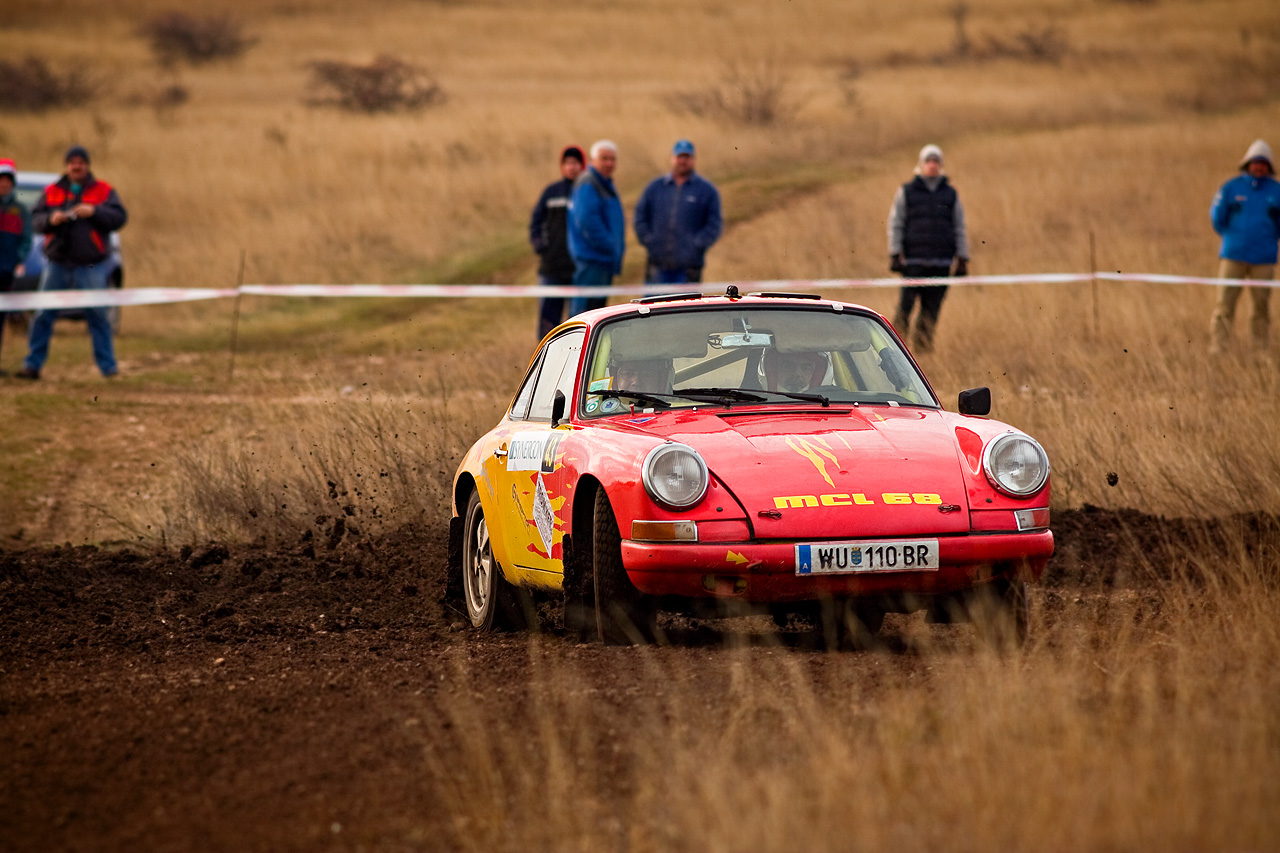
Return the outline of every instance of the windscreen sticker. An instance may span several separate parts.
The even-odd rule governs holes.
[[[551,553],[554,528],[554,512],[541,473],[539,473],[536,480],[536,485],[533,503],[533,518],[547,555]]]
[[[587,390],[591,392],[603,390],[608,390],[612,388],[613,377],[604,377],[590,382]]]

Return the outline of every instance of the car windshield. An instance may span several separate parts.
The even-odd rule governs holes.
[[[721,307],[676,311],[657,311],[612,322],[599,329],[589,355],[580,412],[587,417],[613,414],[634,408],[723,405],[864,403],[937,407],[937,400],[891,333],[877,317],[854,311],[834,311],[828,306],[805,308],[752,307],[736,303]]]

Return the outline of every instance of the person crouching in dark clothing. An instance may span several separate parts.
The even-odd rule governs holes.
[[[78,144],[68,150],[65,157],[65,175],[46,189],[32,214],[32,230],[44,235],[44,250],[47,261],[40,283],[40,291],[106,289],[103,262],[110,253],[110,233],[126,225],[127,213],[116,192],[110,185],[96,179],[89,167],[89,153]],[[23,367],[16,376],[36,381],[47,358],[55,320],[59,311],[42,309],[36,316],[30,330],[28,354]],[[103,376],[109,378],[119,375],[106,307],[84,308],[92,342],[94,358]]]
[[[567,212],[575,181],[584,168],[585,155],[578,146],[568,146],[562,151],[560,159],[561,178],[545,188],[533,209],[529,225],[529,240],[539,257],[538,278],[540,285],[572,285],[575,266],[568,249],[567,232]],[[564,320],[565,298],[547,297],[539,300],[538,341]]]
[[[895,196],[889,218],[888,231],[890,270],[910,279],[945,278],[952,274],[953,261],[955,276],[967,276],[969,255],[963,207],[956,192],[943,173],[943,154],[937,145],[926,145],[920,152],[913,180],[900,187]],[[948,289],[946,285],[903,286],[893,324],[905,341],[908,336],[911,315],[917,301],[921,304],[912,344],[917,351],[932,351],[934,333],[943,300]]]

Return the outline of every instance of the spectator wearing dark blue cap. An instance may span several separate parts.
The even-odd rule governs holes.
[[[40,283],[40,290],[98,290],[107,288],[102,262],[109,256],[109,234],[127,223],[127,213],[116,191],[108,184],[98,180],[90,170],[89,152],[80,145],[69,148],[64,158],[65,173],[57,182],[47,187],[32,214],[32,229],[43,236],[46,264]],[[57,310],[38,311],[30,330],[28,354],[17,377],[36,381],[47,358]],[[105,307],[92,307],[84,310],[91,337],[94,358],[103,376],[110,378],[118,375],[110,324]]]
[[[714,185],[696,173],[696,151],[691,141],[681,139],[672,148],[672,171],[668,174],[654,179],[644,190],[635,208],[634,229],[638,239],[647,251],[645,283],[680,283],[701,281],[706,252],[719,238],[722,228],[721,204],[719,194]]]

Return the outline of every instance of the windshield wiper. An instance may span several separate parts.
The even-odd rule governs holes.
[[[777,390],[767,392],[802,401],[819,403],[823,407],[830,407],[830,399],[824,395],[799,392],[791,392]]]
[[[673,395],[693,398],[712,397],[741,402],[765,402],[766,398],[756,393],[735,388],[709,387],[702,387],[698,388],[683,388],[675,391]]]
[[[587,392],[589,396],[614,397],[612,398],[625,397],[651,403],[657,407],[669,408],[671,404],[662,397],[674,395],[660,395],[644,392],[621,389],[600,389]]]

